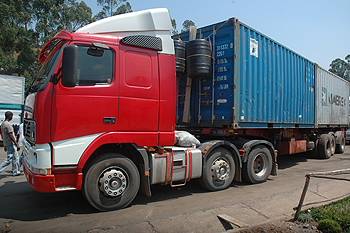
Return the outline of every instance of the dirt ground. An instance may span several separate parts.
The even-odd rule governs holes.
[[[318,230],[317,229],[318,224],[315,222],[307,223],[297,222],[293,222],[292,218],[287,218],[283,219],[277,220],[249,228],[239,230],[238,232],[243,233],[275,233],[296,232],[311,233],[322,232]]]

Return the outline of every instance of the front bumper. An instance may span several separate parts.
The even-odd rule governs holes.
[[[55,183],[55,176],[53,175],[37,175],[31,172],[28,168],[25,162],[23,166],[24,170],[24,173],[28,182],[33,189],[39,192],[56,192]]]
[[[51,148],[49,144],[37,145],[33,147],[27,142],[25,142],[23,153],[24,153],[24,161],[23,165],[26,178],[31,187],[35,190],[39,192],[55,192],[73,190],[81,190],[82,184],[83,174],[78,172],[77,172],[75,168],[68,168],[57,170],[52,167],[51,152]]]
[[[43,193],[51,192],[55,192],[75,190],[80,190],[82,187],[83,173],[76,173],[72,170],[59,171],[58,174],[44,175],[39,175],[35,174],[29,170],[27,165],[25,162],[23,166],[24,168],[24,172],[27,180],[30,186],[35,190],[39,192],[45,192]]]

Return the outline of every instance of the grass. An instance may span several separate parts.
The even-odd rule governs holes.
[[[343,199],[329,204],[324,206],[315,207],[308,210],[302,211],[298,219],[299,221],[306,222],[314,221],[319,222],[322,220],[327,219],[334,220],[340,225],[344,232],[348,232],[350,233],[350,196]]]

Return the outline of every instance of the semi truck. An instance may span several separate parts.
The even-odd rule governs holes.
[[[222,190],[229,187],[233,180],[254,183],[265,182],[270,175],[277,175],[277,155],[313,151],[319,158],[328,158],[336,152],[343,153],[345,143],[344,132],[348,126],[349,98],[349,83],[332,74],[291,50],[233,18],[197,30],[186,33],[171,37],[172,26],[168,9],[160,8],[114,16],[89,24],[72,33],[65,31],[58,32],[41,50],[39,59],[43,64],[26,98],[24,120],[25,143],[24,152],[24,172],[30,186],[38,192],[57,192],[81,189],[87,201],[95,208],[102,211],[116,210],[128,206],[139,192],[151,197],[151,185],[158,184],[179,187],[194,179],[198,179],[202,186],[210,191]]]

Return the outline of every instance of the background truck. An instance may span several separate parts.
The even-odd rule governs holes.
[[[13,120],[10,122],[15,125],[21,125],[21,115],[23,111],[24,107],[24,99],[25,79],[22,77],[11,76],[5,75],[0,75],[0,125],[5,119],[5,111],[9,111],[13,112]],[[0,133],[1,136],[1,130]]]
[[[106,18],[88,25],[72,33],[61,31],[46,44],[39,55],[39,59],[43,64],[26,100],[24,127],[26,141],[24,151],[24,170],[27,179],[32,188],[40,192],[55,192],[81,189],[89,204],[102,211],[122,208],[130,204],[139,191],[151,197],[151,184],[168,184],[174,187],[183,186],[192,179],[198,178],[203,187],[211,191],[226,189],[234,180],[252,183],[265,182],[270,174],[277,175],[277,153],[291,154],[311,150],[322,158],[328,158],[336,151],[343,152],[345,142],[344,133],[348,123],[343,120],[343,113],[348,114],[348,102],[349,84],[281,45],[234,19],[192,31],[190,41],[187,33],[177,36],[175,42],[169,33],[172,28],[168,9],[153,9]],[[328,97],[318,97],[321,89]],[[330,84],[322,84],[327,78],[331,78]],[[320,100],[325,101],[322,105],[317,104]]]

